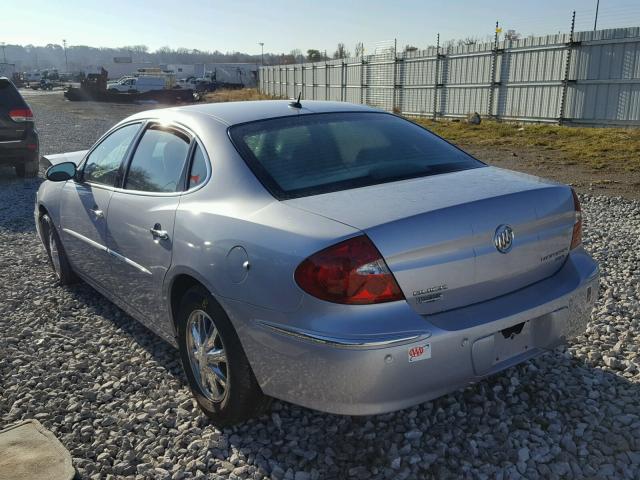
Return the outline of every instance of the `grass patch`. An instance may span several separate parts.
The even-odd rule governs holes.
[[[205,94],[204,99],[205,102],[213,103],[224,102],[242,101],[263,100],[272,100],[275,98],[261,93],[256,89],[254,88],[247,88],[243,89],[223,89]]]
[[[483,120],[480,125],[471,125],[463,122],[439,121],[411,118],[416,122],[452,142],[467,148],[472,147],[499,147],[505,149],[531,148],[556,151],[562,154],[566,165],[584,165],[594,169],[612,168],[628,171],[640,171],[640,129],[624,128],[608,128],[574,127],[534,124],[523,125]]]

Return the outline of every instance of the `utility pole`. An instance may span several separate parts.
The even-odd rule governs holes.
[[[599,9],[599,1],[601,0],[597,0],[596,7],[595,15],[594,26],[594,32],[597,28],[598,13]]]
[[[438,90],[439,81],[440,47],[440,33],[437,34],[436,51],[435,67],[434,78],[433,101],[433,108],[432,119],[434,122],[437,118],[437,112]]]
[[[497,20],[495,26],[494,43],[492,53],[490,72],[490,88],[488,98],[488,111],[487,113],[490,118],[494,116],[493,111],[495,92],[497,86],[495,76],[497,65],[498,49],[498,45],[499,35],[502,31]]]
[[[63,45],[65,57],[65,73],[68,73],[68,67],[67,48],[67,43],[66,39],[63,39]]]
[[[261,65],[264,66],[264,42],[258,42],[258,43],[261,47]]]
[[[567,45],[567,50],[565,68],[564,77],[561,96],[559,117],[558,118],[558,122],[561,126],[565,120],[567,94],[569,82],[569,77],[571,62],[572,51],[574,47],[575,18],[576,13],[574,9],[572,16],[569,42]]]
[[[6,65],[7,62],[6,55],[5,47],[6,48],[5,42],[1,42],[0,45],[2,47],[3,53],[3,61]]]

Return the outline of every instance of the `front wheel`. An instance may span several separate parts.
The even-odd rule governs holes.
[[[227,315],[208,291],[199,285],[188,290],[182,299],[178,316],[178,340],[183,367],[196,401],[205,414],[218,426],[228,426],[242,422],[261,413],[270,403],[268,398],[262,392],[252,371],[239,339]]]
[[[54,225],[50,217],[46,214],[40,218],[40,227],[43,242],[49,258],[49,261],[58,280],[61,285],[67,285],[77,282],[77,277],[71,267]]]

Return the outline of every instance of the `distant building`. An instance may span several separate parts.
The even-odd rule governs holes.
[[[103,64],[99,66],[91,66],[86,69],[86,73],[100,73],[100,67],[104,68],[108,73],[108,80],[115,80],[125,76],[129,76],[135,74],[139,69],[148,68],[156,68],[159,66],[150,62],[113,62]]]
[[[205,77],[210,77],[220,82],[228,83],[241,84],[250,87],[255,87],[257,84],[257,74],[258,66],[253,63],[230,63],[188,64],[154,64],[150,62],[122,62],[120,57],[116,57],[111,63],[100,65],[102,66],[91,66],[86,69],[86,73],[95,73],[99,72],[101,67],[108,71],[108,80],[116,80],[124,76],[128,76],[136,74],[141,69],[159,68],[165,71],[172,71],[175,75],[176,79],[186,79],[190,77],[202,78]]]
[[[192,64],[163,64],[159,66],[165,70],[173,71],[178,79],[187,78],[191,76],[199,76],[196,71],[196,65]]]
[[[205,67],[207,74],[211,74],[218,82],[233,83],[240,83],[248,87],[257,87],[257,76],[258,66],[254,63],[214,63],[212,64],[206,64]]]
[[[16,70],[15,65],[15,64],[8,63],[4,63],[0,62],[0,76],[4,76],[9,78],[13,78],[12,77]]]

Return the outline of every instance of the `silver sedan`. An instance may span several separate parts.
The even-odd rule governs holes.
[[[265,101],[188,106],[140,113],[121,121],[86,151],[43,157],[50,167],[38,192],[34,213],[38,231],[61,285],[82,279],[179,350],[186,376],[201,408],[219,425],[238,423],[265,410],[271,396],[315,409],[342,414],[374,414],[400,409],[437,397],[540,354],[584,330],[598,291],[598,266],[582,247],[580,202],[571,187],[486,165],[421,127],[395,115],[348,103]]]

